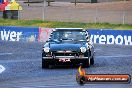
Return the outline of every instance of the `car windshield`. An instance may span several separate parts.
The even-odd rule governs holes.
[[[52,40],[56,41],[54,40],[61,41],[59,40],[64,41],[62,40],[71,41],[86,41],[86,32],[84,31],[54,31],[51,36],[51,40]]]

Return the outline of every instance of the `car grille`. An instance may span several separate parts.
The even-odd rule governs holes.
[[[78,56],[79,54],[75,52],[71,52],[67,53],[63,52],[59,53],[60,52],[54,52],[53,55],[56,56]]]

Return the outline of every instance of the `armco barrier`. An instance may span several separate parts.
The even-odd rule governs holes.
[[[132,31],[130,30],[119,30],[105,29],[89,29],[88,31],[90,32],[92,41],[94,42],[92,43],[106,44],[111,44],[126,45],[132,45]]]
[[[0,40],[7,41],[38,41],[38,40],[39,30],[38,32],[39,28],[37,27],[22,27],[8,26],[0,26]]]
[[[26,41],[30,42],[28,41],[44,42],[48,39],[53,29],[54,28],[50,28],[28,27],[23,27],[7,26],[0,26],[0,42],[1,40],[8,41]],[[127,45],[132,45],[132,31],[130,30],[120,30],[104,29],[88,29],[88,31],[91,35],[91,41],[92,39],[93,43],[106,44],[110,44]]]

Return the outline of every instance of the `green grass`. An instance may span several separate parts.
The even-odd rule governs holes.
[[[132,30],[132,24],[116,24],[102,23],[82,23],[68,22],[64,22],[50,21],[35,20],[14,20],[4,19],[0,19],[0,26],[29,26],[38,27],[53,28],[61,28],[59,27],[64,28],[70,28],[68,27],[72,28],[70,27],[77,28],[99,28],[114,29]]]

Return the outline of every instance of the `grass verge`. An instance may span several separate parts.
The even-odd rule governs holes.
[[[61,28],[59,27],[64,28],[72,28],[70,27],[75,28],[98,28],[96,29],[100,28],[104,29],[102,28],[111,29],[119,29],[128,30],[132,30],[132,24],[116,24],[102,23],[81,23],[69,22],[65,22],[51,21],[34,20],[16,20],[4,19],[0,19],[0,26],[27,26],[38,27],[53,28]]]

